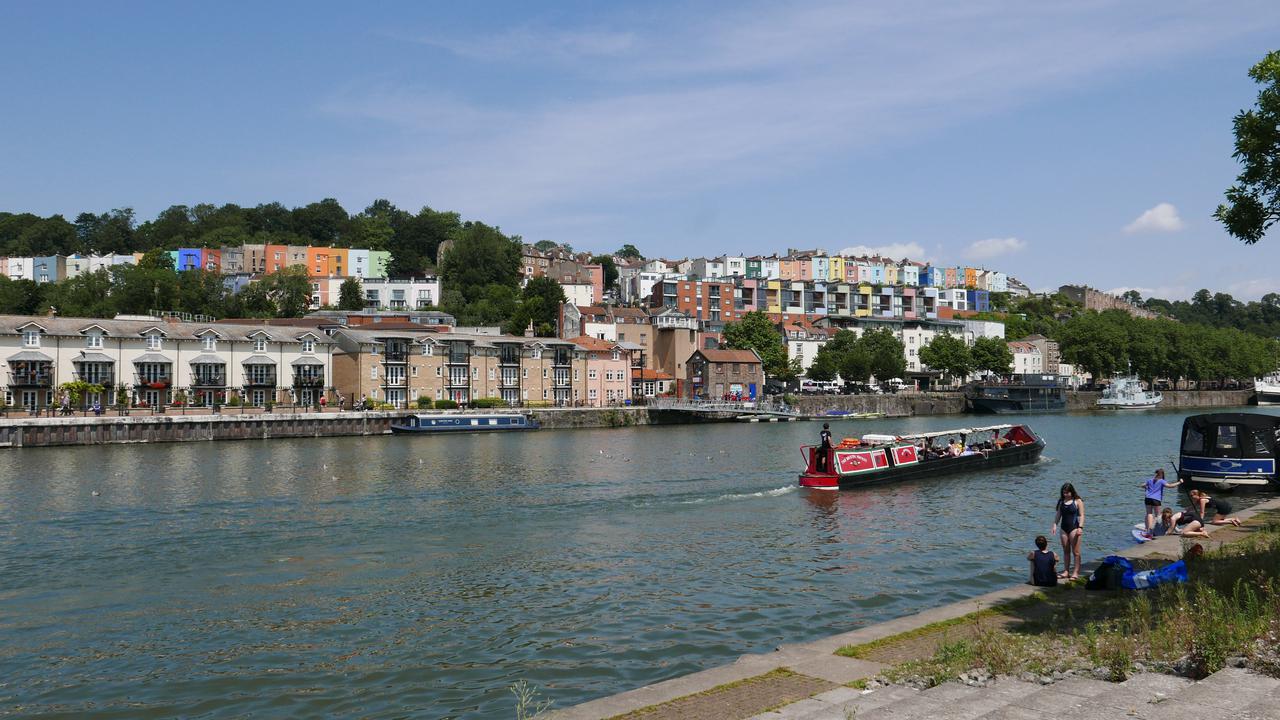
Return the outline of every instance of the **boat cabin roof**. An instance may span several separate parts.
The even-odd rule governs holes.
[[[999,425],[954,429],[942,431],[936,431],[924,433],[917,433],[898,436],[902,439],[924,439],[942,436],[967,435],[983,432],[997,432],[1014,428],[1015,427],[1022,427],[1022,425],[1006,424]]]

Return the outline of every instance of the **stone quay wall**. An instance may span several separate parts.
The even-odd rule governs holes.
[[[889,417],[902,417],[907,416],[957,414],[964,412],[964,399],[960,392],[939,393],[907,393],[880,395],[865,394],[861,395],[815,395],[797,396],[795,406],[802,415],[822,415],[832,411],[881,413]]]
[[[1254,390],[1239,390],[1162,391],[1163,400],[1158,407],[1162,409],[1230,407],[1238,407],[1251,404],[1254,400]],[[1068,397],[1068,410],[1088,410],[1095,409],[1097,400],[1101,396],[1101,392],[1069,392]]]

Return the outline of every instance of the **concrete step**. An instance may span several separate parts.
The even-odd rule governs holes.
[[[1233,712],[1240,711],[1271,698],[1275,693],[1280,692],[1280,679],[1273,678],[1242,668],[1225,668],[1202,680],[1187,687],[1174,696],[1175,699],[1221,708]]]

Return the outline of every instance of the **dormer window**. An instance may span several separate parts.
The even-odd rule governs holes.
[[[27,330],[23,332],[23,343],[24,347],[32,348],[36,348],[40,347],[40,337],[41,333],[37,330]]]
[[[254,352],[265,352],[266,348],[266,340],[263,338],[255,338],[254,341],[254,347],[253,345]]]
[[[612,360],[619,360],[620,358],[620,351],[616,349],[615,348],[612,352]]]
[[[147,346],[148,350],[157,351],[162,349],[162,337],[158,334],[151,334],[147,336]]]
[[[202,348],[206,351],[216,351],[217,347],[217,340],[216,336],[211,335],[207,335],[202,338]]]
[[[101,349],[103,346],[103,335],[100,333],[91,333],[86,336],[86,348],[91,349]]]
[[[307,339],[302,341],[302,352],[305,353],[310,354],[314,352],[315,344],[314,340]]]

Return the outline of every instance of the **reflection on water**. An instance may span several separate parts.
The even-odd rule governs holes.
[[[1128,542],[1128,526],[1142,517],[1141,480],[1173,455],[1182,414],[1028,417],[1049,444],[1043,460],[1034,466],[836,493],[796,489],[800,444],[814,440],[815,424],[667,427],[423,438],[373,438],[8,450],[0,480],[0,706],[25,712],[208,717],[327,715],[467,717],[511,716],[510,684],[527,679],[560,707],[730,661],[737,655],[840,632],[1021,581],[1032,537],[1049,531],[1058,485],[1070,479],[1086,498],[1086,560]],[[835,424],[847,433],[920,431],[964,425],[968,418],[915,418]]]

